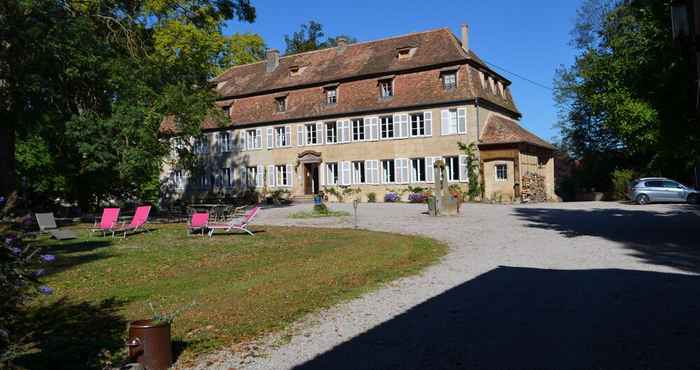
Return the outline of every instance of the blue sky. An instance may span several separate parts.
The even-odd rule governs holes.
[[[230,22],[226,34],[237,32],[253,32],[261,35],[269,46],[285,52],[284,36],[298,30],[301,24],[313,20],[322,23],[326,36],[345,34],[355,37],[360,41],[366,41],[436,28],[447,27],[459,36],[459,25],[466,22],[470,27],[470,47],[486,61],[550,87],[557,67],[563,64],[570,65],[574,59],[574,51],[568,43],[576,12],[582,0],[561,0],[441,1],[436,0],[426,1],[405,0],[401,1],[290,1],[252,0],[258,15],[255,23],[249,24]],[[557,119],[556,110],[551,91],[532,84],[501,70],[495,69],[513,82],[511,87],[516,103],[523,114],[522,125],[545,139],[550,140],[558,135],[558,131],[553,127]]]

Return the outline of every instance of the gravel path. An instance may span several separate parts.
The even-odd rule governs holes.
[[[700,297],[700,265],[699,208],[683,205],[652,205],[643,207],[613,203],[593,202],[510,206],[479,204],[464,204],[461,216],[434,218],[423,214],[424,205],[396,204],[360,204],[359,228],[425,235],[447,242],[451,250],[440,262],[416,276],[400,279],[377,291],[305,318],[287,332],[272,335],[239,352],[220,352],[201,361],[199,369],[407,369],[516,368],[604,368],[650,366],[661,362],[665,368],[676,368],[699,362],[686,362],[700,343],[698,323],[700,301],[693,297]],[[311,208],[310,204],[263,210],[259,224],[334,227],[353,227],[353,218],[288,219],[289,213]],[[647,324],[662,311],[672,318]],[[333,209],[352,211],[351,205],[332,205]]]

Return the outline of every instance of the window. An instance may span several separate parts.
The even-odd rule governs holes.
[[[406,47],[398,50],[397,54],[397,58],[401,60],[410,58],[414,53],[415,48]]]
[[[306,138],[306,144],[308,145],[312,145],[319,144],[319,138],[317,134],[316,124],[311,123],[313,124],[307,124],[304,126]]]
[[[325,89],[325,97],[326,105],[333,105],[337,104],[337,89],[334,87],[329,87]]]
[[[230,152],[231,150],[231,136],[229,132],[222,132],[218,133],[218,149],[220,153]]]
[[[443,88],[446,90],[450,90],[456,88],[457,84],[457,79],[456,72],[447,72],[442,74],[442,75]]]
[[[426,131],[424,115],[423,113],[416,113],[410,115],[411,121],[411,136],[426,136]]]
[[[382,182],[385,183],[394,183],[395,181],[395,164],[393,159],[389,159],[391,160],[383,160],[381,161],[382,167]]]
[[[291,132],[290,127],[286,127],[282,126],[282,127],[274,127],[275,138],[274,136],[275,143],[275,147],[286,147],[291,145]]]
[[[279,112],[285,112],[287,108],[287,98],[286,96],[284,97],[279,97],[275,98],[276,106],[276,111]]]
[[[222,109],[224,113],[224,115],[228,118],[230,118],[230,106],[226,106],[222,107]]]
[[[203,136],[198,138],[196,138],[194,143],[193,150],[195,154],[203,155],[208,153],[208,138],[207,136]]]
[[[355,184],[363,184],[366,182],[365,175],[365,165],[364,161],[355,161],[353,162],[352,163],[352,183]]]
[[[426,182],[426,171],[425,158],[416,158],[411,160],[411,182],[415,183],[418,182]]]
[[[453,157],[446,157],[445,160],[445,164],[447,169],[448,177],[448,181],[459,181],[460,177],[459,176],[459,157],[455,156]]]
[[[380,116],[381,128],[381,138],[384,139],[392,138],[394,137],[394,133],[393,116],[382,116],[381,118]]]
[[[208,189],[209,185],[209,175],[208,175],[205,173],[200,176],[198,180],[198,184],[201,190],[202,189]]]
[[[326,143],[329,144],[333,144],[338,142],[337,131],[337,123],[335,122],[327,122],[325,123],[326,127]]]
[[[495,177],[496,181],[505,181],[508,179],[507,168],[507,164],[496,164],[495,167]]]
[[[184,188],[183,175],[181,170],[175,170],[173,171],[172,171],[170,176],[172,184],[177,188]]]
[[[276,165],[275,168],[276,178],[276,182],[277,186],[290,186],[290,175],[288,172],[288,167],[285,165]]]
[[[260,129],[246,130],[246,149],[250,150],[255,149],[262,149],[262,137]]]
[[[379,81],[380,94],[380,98],[385,99],[386,99],[390,98],[394,96],[393,85],[393,80],[391,79],[387,79],[383,80]]]
[[[290,68],[289,66],[290,75],[293,76],[297,76],[301,74],[301,68],[298,66],[291,66]]]
[[[338,163],[327,163],[326,166],[326,184],[329,185],[338,185],[339,178]]]
[[[242,179],[247,187],[256,187],[257,185],[257,167],[247,167],[246,170],[245,174],[245,178]]]
[[[360,141],[365,140],[366,136],[365,135],[365,124],[363,119],[356,119],[352,120],[352,135],[353,141]]]
[[[442,110],[442,114],[441,131],[442,135],[459,134],[466,133],[466,108],[459,108],[457,109]]]
[[[645,183],[645,187],[663,187],[663,181],[648,181],[646,182]]]
[[[670,181],[666,180],[667,181],[663,181],[663,186],[666,188],[671,188],[676,189],[681,188],[681,185],[678,183],[674,181]]]
[[[232,185],[231,169],[229,168],[223,168],[220,170],[218,182],[219,187],[231,187]]]

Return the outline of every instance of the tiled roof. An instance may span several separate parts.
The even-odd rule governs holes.
[[[501,96],[482,86],[477,68],[486,71],[492,75],[498,75],[471,51],[466,53],[455,36],[449,29],[443,28],[400,36],[280,57],[278,66],[273,72],[266,72],[266,61],[232,67],[211,82],[216,85],[219,96],[218,106],[230,105],[230,115],[232,126],[311,119],[322,119],[326,117],[438,104],[469,100],[477,98],[486,100],[501,107],[517,116],[519,113],[508,90]],[[376,80],[384,75],[394,77],[395,96],[390,99],[379,99]],[[440,78],[441,69],[449,66],[458,66],[458,87],[450,90],[443,89]],[[338,82],[338,104],[328,107],[323,100],[323,86]],[[278,113],[275,108],[275,96],[287,95],[287,112]],[[166,118],[161,125],[162,132],[175,132],[175,127],[173,118]],[[403,59],[397,58],[398,49],[416,48],[410,58]],[[300,75],[292,76],[290,67],[302,68]],[[211,122],[205,121],[202,126],[206,129],[217,129]],[[504,78],[498,76],[507,85],[511,83]]]
[[[479,145],[527,143],[549,149],[556,149],[553,145],[549,143],[523,128],[518,122],[493,113],[488,119],[481,134]]]

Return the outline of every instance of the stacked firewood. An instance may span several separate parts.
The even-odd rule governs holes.
[[[523,202],[545,202],[547,199],[546,194],[545,177],[536,173],[528,172],[522,177],[521,184],[521,194]]]

